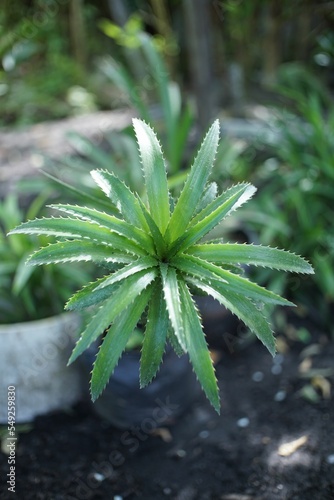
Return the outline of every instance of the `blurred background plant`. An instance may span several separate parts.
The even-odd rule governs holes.
[[[0,93],[1,118],[3,124],[31,123],[73,114],[80,108],[84,111],[117,107],[125,103],[119,92],[107,84],[98,67],[97,60],[109,55],[126,69],[126,75],[118,74],[118,83],[126,88],[130,82],[126,78],[128,72],[135,81],[133,98],[139,89],[151,98],[152,76],[158,84],[158,91],[165,89],[160,84],[164,76],[159,60],[154,75],[147,73],[143,52],[148,56],[149,46],[138,36],[143,32],[148,35],[163,58],[172,81],[193,98],[196,121],[203,129],[222,106],[244,115],[250,98],[264,101],[276,83],[280,66],[286,62],[297,61],[308,67],[313,67],[325,82],[332,84],[333,53],[333,8],[328,2],[311,0],[288,1],[258,0],[246,4],[237,0],[200,1],[195,10],[190,0],[113,1],[96,3],[91,0],[32,0],[28,2],[4,0],[0,14],[0,55],[2,62]],[[163,106],[167,101],[161,92],[159,98]],[[207,123],[201,120],[207,116]]]
[[[258,279],[295,301],[327,329],[331,328],[331,315],[334,299],[334,262],[332,212],[334,164],[332,132],[334,125],[333,93],[334,75],[334,9],[330,2],[311,0],[288,1],[260,0],[245,3],[238,0],[199,0],[194,10],[191,0],[116,0],[97,3],[90,0],[33,0],[29,2],[4,0],[0,15],[0,124],[13,127],[103,110],[131,108],[134,114],[150,123],[161,137],[169,170],[171,191],[177,193],[185,176],[184,165],[189,163],[189,153],[199,141],[209,122],[218,116],[221,120],[223,135],[213,174],[215,182],[223,189],[236,182],[247,180],[258,186],[258,193],[252,202],[228,220],[236,231],[217,236],[257,242],[290,249],[309,258],[316,271],[313,279],[289,278],[258,271]],[[90,137],[72,131],[66,135],[73,151],[56,159],[44,157],[44,169],[49,177],[33,178],[24,188],[35,194],[52,187],[52,199],[75,201],[77,182],[86,187],[86,203],[99,196],[88,174],[93,168],[104,168],[113,171],[135,191],[143,194],[142,172],[138,159],[136,142],[130,125],[118,132],[92,133]],[[106,201],[100,196],[98,206],[102,209]]]
[[[23,125],[53,119],[62,118],[78,112],[93,111],[98,105],[98,99],[94,89],[94,79],[89,76],[86,54],[88,50],[94,53],[98,32],[94,20],[97,11],[91,4],[82,9],[76,8],[76,2],[60,2],[53,1],[13,2],[5,0],[0,11],[0,56],[2,60],[2,67],[0,73],[0,124],[5,125]]]
[[[59,266],[51,265],[46,268],[34,268],[26,265],[26,261],[29,254],[40,245],[49,243],[51,239],[44,236],[29,237],[22,235],[17,235],[13,238],[6,238],[7,232],[19,223],[33,218],[43,213],[41,209],[44,205],[50,193],[36,197],[24,211],[19,205],[17,196],[12,193],[0,202],[0,312],[1,324],[15,323],[45,318],[62,313],[64,309],[64,304],[68,297],[90,277],[90,273],[87,268],[77,264],[69,266]]]
[[[257,273],[263,284],[272,281],[271,288],[281,293],[285,292],[307,308],[307,313],[321,325],[333,330],[330,319],[333,311],[334,295],[334,223],[333,216],[334,182],[334,103],[330,94],[325,87],[302,67],[283,68],[282,83],[278,88],[279,94],[286,99],[279,107],[273,108],[271,127],[277,134],[262,142],[267,146],[268,157],[257,169],[255,175],[259,192],[251,210],[243,214],[244,220],[258,236],[260,243],[280,247],[289,246],[290,250],[298,254],[302,253],[315,267],[315,275],[309,280],[275,277],[273,282],[271,273],[259,271]]]

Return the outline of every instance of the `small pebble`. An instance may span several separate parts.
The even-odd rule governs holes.
[[[245,428],[249,426],[250,422],[249,418],[245,417],[240,419],[237,422],[238,427]]]
[[[261,382],[263,380],[264,376],[264,374],[262,372],[258,371],[254,373],[253,372],[252,379],[253,381],[257,382]]]
[[[97,481],[102,482],[105,478],[105,476],[97,472],[95,472],[94,471],[93,476]]]
[[[282,364],[284,360],[284,356],[281,354],[277,354],[273,359],[273,363],[277,365],[278,364]]]
[[[277,375],[279,375],[282,371],[282,366],[279,364],[274,364],[271,369],[272,374]]]
[[[203,439],[206,439],[210,434],[208,430],[204,430],[199,433],[199,437]]]
[[[123,497],[119,495],[115,495],[113,498],[113,500],[123,500]]]
[[[333,465],[334,463],[334,454],[331,454],[327,456],[327,463]]]
[[[184,458],[186,455],[186,451],[182,449],[179,449],[178,451],[177,449],[176,456],[180,458]]]
[[[172,492],[171,488],[167,487],[166,486],[163,490],[164,495],[169,496]]]
[[[280,391],[278,391],[275,395],[274,400],[278,402],[279,402],[283,401],[286,397],[286,391],[282,390]]]
[[[277,487],[278,490],[283,490],[283,485],[282,484],[278,484]]]

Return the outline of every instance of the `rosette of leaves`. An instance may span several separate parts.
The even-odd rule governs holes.
[[[312,273],[312,267],[302,258],[283,250],[247,244],[233,244],[211,241],[208,233],[233,211],[253,196],[255,188],[248,183],[240,183],[217,195],[217,185],[208,181],[219,142],[219,121],[214,122],[204,139],[190,170],[179,198],[173,201],[168,191],[166,167],[160,144],[153,130],[143,121],[135,119],[133,123],[138,143],[146,189],[145,199],[141,199],[114,175],[104,170],[91,171],[92,178],[110,200],[112,210],[110,214],[86,207],[61,204],[51,206],[67,216],[38,219],[26,222],[11,232],[57,236],[58,241],[35,252],[28,262],[34,265],[80,261],[92,261],[110,268],[108,274],[83,288],[71,297],[65,307],[71,310],[94,306],[98,309],[92,316],[75,347],[69,361],[73,362],[84,350],[104,332],[104,337],[94,364],[91,380],[91,393],[93,401],[101,394],[118,362],[133,331],[141,320],[145,319],[144,336],[141,353],[140,386],[145,386],[155,377],[164,353],[166,342],[170,343],[178,354],[187,353],[203,389],[214,408],[219,412],[219,394],[213,366],[193,296],[199,291],[212,296],[241,319],[258,337],[273,356],[275,352],[275,340],[264,311],[267,304],[292,305],[292,303],[242,276],[241,266],[251,264],[285,271]],[[119,214],[114,215],[115,206]]]

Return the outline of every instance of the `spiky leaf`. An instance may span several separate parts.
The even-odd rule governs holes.
[[[216,199],[200,212],[196,218],[197,223],[191,225],[184,235],[180,236],[171,246],[170,253],[172,254],[183,251],[191,245],[195,243],[208,233],[224,219],[228,214],[250,198],[255,191],[254,187],[245,183],[244,185],[239,185],[239,189],[231,196],[227,197],[224,194]],[[221,202],[217,201],[220,197]]]
[[[201,325],[200,317],[190,293],[204,293],[212,296],[239,317],[258,337],[273,355],[275,351],[275,340],[265,314],[271,304],[292,305],[292,303],[240,275],[242,265],[254,265],[289,271],[308,273],[314,272],[311,266],[301,258],[281,250],[253,245],[225,244],[213,240],[202,244],[200,240],[205,236],[227,216],[251,197],[255,191],[254,187],[246,183],[234,186],[217,196],[217,186],[207,181],[217,149],[219,134],[219,121],[215,122],[207,134],[188,174],[178,200],[169,195],[166,168],[159,142],[150,126],[139,120],[134,121],[146,186],[146,196],[142,200],[111,173],[101,170],[92,171],[92,176],[98,185],[110,199],[110,210],[105,211],[106,199],[100,211],[101,203],[96,200],[95,209],[73,205],[58,205],[53,207],[68,214],[67,218],[49,218],[26,222],[11,232],[57,236],[61,240],[36,252],[30,259],[32,264],[40,264],[78,260],[89,260],[105,266],[110,274],[84,287],[71,297],[66,307],[72,309],[94,306],[98,308],[89,321],[72,354],[70,362],[77,358],[87,347],[103,333],[107,332],[94,366],[91,386],[93,400],[101,393],[138,321],[147,318],[141,359],[140,382],[143,387],[155,376],[162,358],[167,338],[177,354],[188,353],[199,381],[213,406],[219,413],[219,395],[213,367]],[[19,270],[21,286],[27,277]],[[148,305],[147,317],[142,314]]]
[[[141,256],[147,254],[136,242],[131,240],[95,223],[69,218],[57,217],[59,218],[45,218],[37,219],[23,223],[7,234],[34,234],[51,236],[77,239],[81,238],[86,239],[93,240],[99,243],[103,243],[110,245],[119,250],[132,253]]]
[[[34,265],[40,265],[54,263],[78,261],[91,261],[97,263],[115,262],[124,264],[133,262],[136,258],[135,256],[118,251],[114,251],[112,247],[107,245],[103,245],[89,241],[75,240],[55,243],[41,249],[32,254],[28,260],[29,264]]]
[[[97,210],[79,206],[58,204],[56,205],[50,205],[51,208],[64,212],[79,218],[85,221],[85,220],[105,228],[109,229],[109,231],[114,232],[138,243],[147,252],[151,252],[154,247],[152,239],[149,235],[136,227],[116,217]]]
[[[173,259],[173,263],[180,269],[186,273],[208,281],[217,281],[217,285],[228,294],[229,291],[246,296],[260,302],[281,305],[286,305],[293,306],[294,304],[272,292],[242,277],[221,268],[213,264],[193,256],[179,256]]]
[[[119,286],[119,283],[102,288],[98,288],[98,285],[110,277],[108,275],[85,286],[73,295],[70,298],[65,305],[65,310],[80,310],[100,303],[111,297],[112,294],[116,291]]]
[[[183,234],[195,212],[202,195],[209,175],[212,168],[219,141],[219,122],[217,119],[209,130],[204,140],[196,157],[178,201],[174,210],[167,229],[166,237],[169,242],[173,242]]]
[[[155,279],[157,274],[154,269],[149,271],[143,271],[126,279],[117,290],[117,293],[112,294],[104,303],[89,323],[81,336],[74,349],[70,358],[69,363],[73,362],[102,332],[109,328],[110,324],[114,321],[117,316],[133,302],[135,302],[143,290]]]
[[[134,225],[134,227],[138,227],[143,230],[147,230],[147,224],[143,215],[138,199],[124,183],[113,174],[107,171],[101,170],[95,170],[90,173],[97,184],[110,199],[122,215],[127,222]]]
[[[184,319],[184,334],[188,353],[195,372],[200,383],[210,402],[218,413],[220,413],[220,409],[219,394],[216,379],[212,362],[199,318],[199,314],[192,299],[188,289],[183,280],[179,280],[179,284],[181,301],[182,305],[182,311]]]
[[[97,289],[103,288],[123,280],[131,276],[132,276],[141,271],[156,267],[158,264],[157,260],[151,257],[144,257],[138,259],[134,262],[126,266],[110,275],[105,281],[98,285]]]
[[[170,321],[178,341],[178,342],[184,351],[187,349],[184,334],[183,314],[182,313],[179,289],[179,280],[175,268],[162,263],[160,266],[164,296],[167,309]]]
[[[196,245],[188,249],[187,253],[196,256],[213,263],[220,264],[239,264],[260,266],[280,270],[301,273],[310,274],[314,273],[312,266],[301,257],[284,250],[258,245],[242,244],[208,244]]]
[[[151,300],[149,304],[147,322],[141,354],[140,369],[140,386],[143,387],[150,383],[155,376],[161,362],[165,347],[169,321],[163,294],[160,282],[158,287],[154,289]]]
[[[150,210],[151,215],[158,227],[161,233],[164,234],[166,228],[170,218],[168,189],[166,168],[160,144],[153,130],[144,122],[134,118],[133,124],[137,139],[145,178],[145,183]]]
[[[150,287],[145,290],[137,297],[136,301],[129,305],[117,319],[108,332],[101,346],[96,359],[92,373],[91,386],[91,392],[92,400],[95,401],[104,389],[114,369],[118,362],[121,355],[125,348],[130,336],[134,329],[147,305],[153,289]]]
[[[189,278],[187,280],[209,295],[210,295],[232,312],[248,326],[257,336],[273,356],[274,356],[276,350],[275,339],[269,324],[264,316],[256,306],[248,298],[230,291],[224,294],[221,291],[216,282],[201,281],[195,278]]]
[[[164,258],[166,251],[166,245],[163,237],[158,227],[142,201],[139,198],[139,202],[150,232],[154,242],[157,254],[160,258]]]
[[[167,334],[167,338],[177,356],[180,357],[184,355],[185,354],[185,350],[181,347],[173,329],[171,328],[169,328]]]

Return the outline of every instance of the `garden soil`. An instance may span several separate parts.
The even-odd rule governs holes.
[[[134,499],[157,500],[162,499],[185,500],[334,500],[334,434],[333,373],[334,344],[323,334],[318,334],[312,326],[311,338],[305,343],[283,336],[279,337],[280,354],[273,360],[260,342],[252,342],[241,350],[229,336],[223,350],[214,353],[222,403],[221,416],[217,415],[203,395],[174,423],[169,415],[174,396],[158,402],[152,417],[145,419],[138,427],[127,430],[118,430],[96,415],[88,402],[82,402],[67,411],[38,417],[26,430],[21,425],[16,451],[16,494],[9,492],[6,485],[8,469],[7,456],[1,452],[1,498],[5,500],[16,498],[24,500],[74,500],[81,499],[130,500]],[[288,325],[295,338],[297,330]]]

